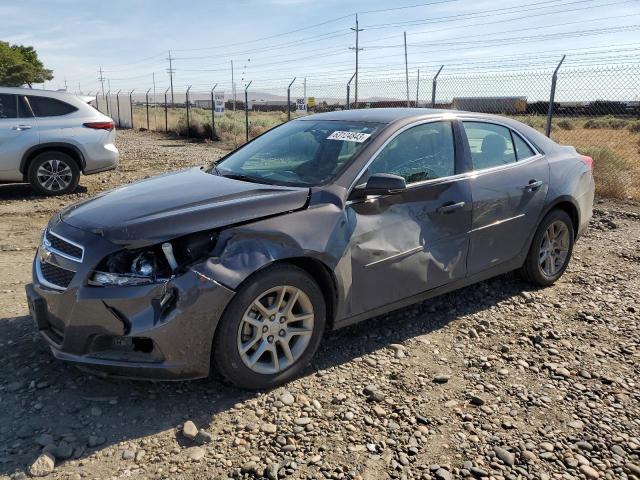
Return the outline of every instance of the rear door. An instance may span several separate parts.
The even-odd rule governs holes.
[[[345,210],[354,227],[350,240],[352,286],[347,315],[356,315],[409,297],[464,277],[466,272],[466,260],[471,219],[471,198],[469,180],[463,175],[457,175],[456,148],[454,138],[454,124],[449,121],[435,121],[413,126],[399,133],[386,144],[367,167],[356,184],[366,183],[369,174],[386,173],[403,176],[408,184],[406,190],[398,193],[350,201]]]
[[[22,181],[22,175],[19,170],[21,160],[29,148],[39,144],[38,126],[23,96],[12,94],[0,94],[0,181]]]
[[[529,245],[529,241],[535,230],[539,216],[545,203],[549,180],[549,167],[546,158],[535,151],[534,147],[516,132],[504,125],[473,120],[462,122],[464,134],[468,143],[473,171],[471,177],[471,190],[473,202],[472,224],[470,234],[470,247],[467,266],[469,276],[514,259]]]

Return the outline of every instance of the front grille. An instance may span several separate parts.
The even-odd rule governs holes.
[[[82,261],[83,253],[82,247],[75,245],[64,239],[56,235],[49,231],[46,231],[46,239],[50,244],[50,249],[55,251],[60,252],[73,259],[80,261]]]
[[[75,274],[75,272],[67,270],[57,266],[44,262],[40,262],[40,270],[44,279],[48,282],[52,284],[63,288],[67,288],[72,280]]]

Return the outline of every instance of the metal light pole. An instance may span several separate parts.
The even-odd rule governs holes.
[[[567,55],[563,55],[553,74],[551,88],[546,127],[545,128],[545,135],[550,138],[552,119],[553,115],[555,92],[556,88],[557,76],[559,70],[566,56]]]
[[[416,96],[416,105],[415,103],[416,108],[419,107],[419,96],[420,78],[420,71],[418,68],[417,73],[417,77]]]
[[[359,60],[359,51],[361,50],[359,47],[359,32],[364,30],[359,28],[358,20],[358,16],[356,12],[356,23],[355,28],[349,28],[356,33],[356,41],[355,48],[350,48],[355,51],[355,86],[354,99],[355,107],[358,108],[358,82]]]
[[[290,95],[290,91],[291,87],[297,78],[295,76],[288,86],[287,91],[287,113],[288,121],[292,120],[291,119],[291,110]]]
[[[251,80],[246,86],[245,89],[245,122],[246,138],[246,142],[250,141],[249,140],[249,130],[248,109],[248,89],[252,82]]]

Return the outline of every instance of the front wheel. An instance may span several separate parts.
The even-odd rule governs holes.
[[[212,359],[215,367],[224,378],[240,388],[253,389],[269,388],[288,381],[302,371],[316,352],[324,331],[326,320],[326,310],[322,292],[311,276],[297,267],[288,265],[278,265],[257,273],[238,292],[223,315],[214,338]]]
[[[550,286],[561,277],[569,264],[574,244],[574,232],[573,223],[569,215],[564,210],[552,210],[541,222],[534,236],[529,253],[522,268],[523,277],[532,283],[539,286]]]
[[[65,153],[57,151],[47,151],[36,156],[29,166],[28,173],[28,180],[34,190],[40,194],[45,195],[60,195],[73,192],[78,186],[80,175],[80,170],[77,164],[73,158]]]

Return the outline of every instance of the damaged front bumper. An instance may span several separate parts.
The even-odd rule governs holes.
[[[87,285],[86,278],[90,270],[86,266],[96,262],[85,258],[66,288],[55,288],[42,275],[42,262],[62,263],[64,267],[64,258],[56,258],[55,253],[44,259],[39,253],[34,261],[33,283],[25,286],[30,312],[40,332],[56,358],[74,363],[94,371],[116,376],[168,380],[204,378],[209,374],[212,342],[216,326],[234,292],[215,281],[196,265],[184,273],[162,283],[139,286],[119,286],[99,287]]]

